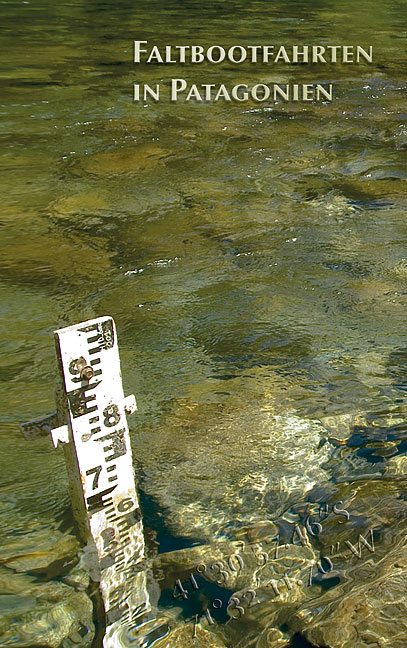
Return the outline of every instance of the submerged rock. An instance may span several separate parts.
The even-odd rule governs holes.
[[[218,636],[198,625],[194,629],[194,625],[193,621],[183,626],[179,626],[172,630],[170,632],[165,638],[156,642],[156,648],[226,648],[226,646]]]
[[[304,637],[314,646],[329,648],[370,648],[374,646],[404,648],[407,635],[407,598],[405,594],[405,580],[407,576],[407,505],[404,495],[403,471],[394,474],[389,471],[381,478],[361,480],[333,485],[325,492],[320,485],[309,492],[308,501],[291,509],[298,513],[284,514],[279,521],[288,523],[292,519],[292,528],[300,515],[305,543],[285,544],[275,553],[276,527],[270,522],[268,535],[266,521],[241,529],[241,540],[222,542],[157,556],[156,576],[164,587],[172,588],[177,577],[190,589],[190,575],[198,571],[206,580],[224,590],[228,601],[232,589],[245,614],[234,617],[235,604],[229,605],[228,612],[233,621],[217,629],[225,639],[225,643],[236,648],[284,648],[296,633]],[[255,605],[247,606],[249,589],[254,593]],[[232,570],[228,561],[232,554],[241,557],[240,568],[235,556]],[[304,516],[310,514],[310,532],[306,532]],[[318,517],[319,506],[324,514]],[[321,527],[317,533],[316,521]],[[250,536],[254,541],[248,545]]]
[[[298,628],[312,645],[330,648],[371,648],[372,646],[398,648],[405,648],[407,636],[407,599],[405,591],[405,584],[407,576],[407,558],[405,538],[383,560],[377,577],[372,579],[371,570],[358,569],[351,587],[340,588],[336,593],[335,598],[326,596],[302,608],[297,614],[291,627]]]
[[[80,284],[97,280],[101,277],[105,278],[111,267],[109,255],[100,249],[96,250],[88,244],[77,239],[73,239],[54,234],[44,235],[33,235],[28,240],[22,240],[20,236],[13,234],[3,243],[2,256],[0,267],[0,277],[15,282],[25,284],[43,285],[59,283]]]
[[[150,145],[140,145],[131,150],[106,152],[98,153],[84,157],[81,162],[81,166],[84,171],[91,174],[99,176],[104,176],[139,173],[151,170],[159,165],[164,163],[169,154],[169,152],[158,146]]]
[[[407,598],[405,594],[405,581],[407,574],[407,504],[404,498],[403,482],[396,474],[394,480],[388,474],[388,478],[351,482],[337,486],[336,491],[323,508],[329,513],[327,518],[321,518],[321,529],[317,540],[326,574],[316,574],[316,581],[325,584],[323,590],[314,590],[314,596],[298,605],[296,611],[284,616],[283,621],[290,633],[298,632],[314,645],[326,648],[369,648],[376,646],[399,648],[405,645],[407,634]],[[335,499],[340,515],[332,515]],[[314,510],[313,521],[319,519]]]
[[[77,563],[78,559],[79,543],[73,536],[54,530],[41,530],[26,535],[9,545],[3,545],[0,552],[0,645],[18,648],[26,648],[37,646],[44,648],[69,648],[74,645],[78,648],[88,648],[92,643],[95,631],[93,621],[93,603],[85,591],[89,583],[87,575]],[[55,580],[43,580],[58,577],[62,577],[66,584]]]
[[[303,419],[294,414],[276,415],[265,406],[242,405],[229,408],[213,404],[199,405],[191,403],[185,413],[184,425],[181,412],[175,412],[161,432],[154,454],[145,459],[143,487],[165,509],[172,511],[167,520],[174,534],[209,540],[226,533],[232,534],[242,526],[277,517],[292,503],[302,498],[316,483],[325,482],[328,476],[322,466],[327,460],[332,449],[329,443],[320,444],[327,435],[324,427],[317,420]]]
[[[290,645],[290,639],[284,636],[284,633],[280,630],[274,627],[266,627],[259,637],[255,645],[255,648],[284,648]]]
[[[248,545],[242,541],[213,543],[160,554],[153,561],[154,576],[160,583],[162,589],[171,588],[177,579],[181,581],[189,578],[191,573],[198,574],[206,580],[220,585],[223,590],[241,590],[253,587],[257,590],[269,589],[272,581],[277,584],[279,580],[285,578],[292,579],[295,586],[299,584],[300,575],[306,582],[305,574],[307,569],[317,561],[317,555],[309,543],[305,546],[292,544],[280,545],[278,550],[274,537],[263,538],[264,544],[255,543]],[[289,588],[286,592],[281,592],[282,600],[296,598]]]
[[[93,191],[94,192],[88,191],[89,192],[75,194],[58,198],[50,204],[49,209],[51,215],[55,216],[59,219],[67,219],[81,215],[89,217],[101,211],[109,208],[109,205],[104,198],[101,192]]]
[[[77,556],[79,549],[79,541],[74,537],[55,530],[38,530],[22,537],[8,545],[3,545],[0,550],[0,563],[18,572],[29,572],[51,576],[58,575],[77,562]]]
[[[69,648],[74,645],[78,648],[88,648],[92,643],[95,631],[93,621],[93,603],[87,595],[56,581],[38,582],[37,579],[26,574],[16,574],[2,567],[0,571],[0,645],[5,647],[28,648],[36,646],[43,648]]]

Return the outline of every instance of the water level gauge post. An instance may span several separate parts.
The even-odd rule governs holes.
[[[152,617],[147,585],[142,518],[134,478],[129,432],[126,415],[136,410],[135,396],[124,397],[115,324],[111,317],[105,316],[54,331],[59,369],[59,386],[57,390],[57,413],[46,418],[20,425],[27,439],[31,439],[46,431],[50,432],[54,446],[62,445],[64,452],[69,481],[73,511],[83,540],[96,558],[100,581],[100,588],[106,615],[106,631],[104,647],[108,648],[117,634],[125,634]]]
[[[130,441],[125,411],[135,411],[135,396],[125,399],[122,384],[116,330],[112,317],[103,317],[54,331],[61,383],[57,412],[66,423],[50,432],[54,445],[62,441],[68,472],[74,514],[85,542],[95,542],[101,574],[100,585],[108,624],[120,619],[125,622],[138,613],[147,612],[150,608],[144,578],[144,541],[141,514],[134,479]]]

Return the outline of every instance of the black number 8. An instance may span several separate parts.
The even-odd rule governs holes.
[[[121,416],[118,410],[118,406],[114,404],[108,406],[103,410],[104,420],[104,425],[107,427],[112,427],[116,425],[120,420]]]

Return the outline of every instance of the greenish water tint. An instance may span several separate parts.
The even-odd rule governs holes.
[[[1,358],[0,531],[5,563],[35,540],[55,532],[72,539],[73,527],[63,459],[45,438],[31,445],[21,438],[16,424],[54,410],[54,329],[108,313],[117,324],[126,393],[136,393],[140,410],[131,422],[134,456],[148,524],[163,542],[162,551],[225,537],[232,539],[265,519],[284,525],[284,515],[303,520],[295,507],[348,497],[347,504],[385,525],[380,501],[401,503],[392,510],[397,519],[403,507],[404,485],[390,478],[405,475],[407,362],[406,312],[407,302],[407,79],[407,11],[401,2],[281,2],[161,2],[31,1],[2,1],[1,137],[1,235],[0,286],[4,320]],[[357,65],[133,65],[133,39],[164,45],[337,44],[374,45],[374,63]],[[175,76],[193,83],[334,83],[333,103],[171,103],[165,95],[160,102],[133,103],[133,83],[167,84]],[[26,594],[15,607],[15,617],[24,621],[36,595],[31,582],[36,566],[23,575],[2,566],[0,595]],[[224,630],[216,639],[233,648],[273,645],[257,617],[240,633]],[[4,602],[0,617],[4,645],[60,645],[44,634],[15,640],[9,608]],[[363,489],[343,486],[349,475],[365,479]],[[296,646],[303,629],[298,620],[289,627]],[[55,569],[45,573],[55,586],[66,572]],[[76,548],[60,552],[75,562]],[[387,475],[387,481],[368,480],[372,474]],[[81,601],[68,599],[67,609],[76,609]],[[359,498],[365,485],[372,497]],[[183,635],[173,645],[188,646]],[[69,635],[61,629],[60,644]]]

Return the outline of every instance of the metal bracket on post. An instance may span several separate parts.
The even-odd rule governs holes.
[[[21,424],[21,429],[28,440],[49,432],[55,448],[61,442],[64,451],[70,485],[73,511],[84,541],[95,548],[100,576],[100,588],[105,609],[106,623],[105,648],[116,645],[118,634],[124,636],[141,621],[147,631],[150,624],[146,619],[151,608],[147,587],[142,520],[134,478],[131,448],[126,416],[137,409],[134,395],[124,398],[115,325],[112,317],[101,317],[55,331],[55,339],[60,372],[60,385],[57,397],[57,413],[43,419]]]

